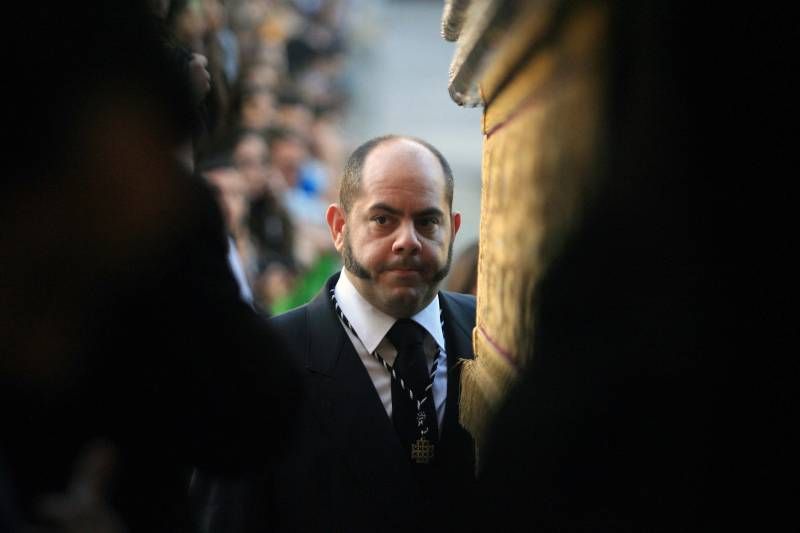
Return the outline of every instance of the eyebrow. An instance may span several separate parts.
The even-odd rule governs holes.
[[[402,211],[387,204],[382,202],[371,205],[368,211],[373,211],[377,210],[384,211],[396,216],[402,215]],[[414,217],[433,216],[444,217],[444,212],[435,207],[429,207],[412,214]]]

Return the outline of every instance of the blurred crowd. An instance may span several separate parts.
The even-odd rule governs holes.
[[[166,30],[175,47],[205,58],[211,85],[200,105],[194,136],[194,166],[216,190],[254,305],[268,314],[276,314],[306,302],[339,265],[324,218],[325,207],[336,198],[338,172],[348,151],[341,129],[350,96],[345,68],[348,48],[348,24],[344,0],[173,0],[162,3]]]

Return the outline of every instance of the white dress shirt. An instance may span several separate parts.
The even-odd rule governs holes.
[[[347,270],[343,269],[334,289],[336,299],[342,312],[357,333],[357,338],[347,326],[342,325],[366,368],[388,416],[392,417],[392,403],[391,376],[384,366],[370,354],[376,350],[388,364],[393,365],[398,351],[385,336],[391,328],[396,320],[373,306],[361,295],[349,279]],[[429,372],[432,367],[434,358],[438,355],[437,369],[434,378],[432,390],[439,428],[442,428],[447,388],[447,363],[444,337],[441,325],[439,298],[434,298],[429,305],[410,318],[424,328],[430,334],[425,349]]]

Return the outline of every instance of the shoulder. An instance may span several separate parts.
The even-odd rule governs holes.
[[[308,317],[308,304],[302,306],[269,318],[268,323],[284,343],[297,360],[304,364],[308,350],[310,333],[310,321]]]
[[[470,330],[474,327],[476,320],[476,301],[475,297],[471,295],[446,291],[442,291],[440,301],[444,312],[453,318],[465,328]]]
[[[272,316],[268,320],[272,327],[285,335],[295,330],[304,329],[308,321],[308,304],[306,304],[278,315]]]
[[[310,302],[281,314],[273,316],[269,320],[270,324],[285,337],[294,342],[306,341],[313,327],[315,331],[321,328],[324,329],[329,322],[339,323],[329,301],[328,294],[338,278],[338,274],[331,277],[320,291]]]
[[[454,308],[467,313],[474,313],[476,308],[476,298],[472,295],[446,291],[442,291],[441,294],[444,300]]]

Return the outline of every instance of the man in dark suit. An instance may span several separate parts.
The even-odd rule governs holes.
[[[458,424],[459,360],[472,357],[471,333],[475,322],[475,298],[437,290],[449,269],[454,239],[460,225],[460,214],[452,212],[453,178],[449,165],[439,151],[420,139],[388,135],[369,141],[354,151],[346,164],[340,191],[340,202],[329,207],[326,216],[335,246],[342,255],[345,268],[329,280],[319,295],[308,304],[272,319],[271,323],[302,359],[309,401],[301,414],[301,433],[277,480],[274,514],[277,529],[341,531],[450,530],[461,522],[474,482],[474,445],[468,433]]]

